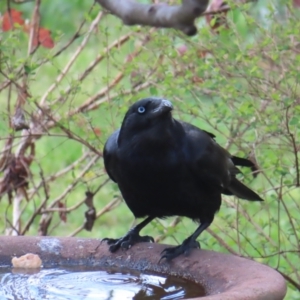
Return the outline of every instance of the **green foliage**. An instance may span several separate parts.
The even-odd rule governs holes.
[[[171,29],[152,30],[148,28],[124,27],[114,16],[105,16],[94,30],[87,44],[78,50],[99,10],[98,5],[89,13],[92,2],[86,1],[61,2],[44,0],[41,7],[42,24],[53,31],[57,39],[54,50],[39,49],[32,55],[27,54],[28,37],[19,29],[4,33],[0,46],[0,82],[11,80],[11,88],[2,89],[0,96],[0,129],[2,150],[10,134],[15,138],[12,153],[16,153],[21,134],[13,131],[8,122],[9,116],[13,115],[17,96],[16,82],[21,84],[25,74],[28,78],[28,89],[30,94],[24,107],[28,121],[35,125],[43,123],[46,129],[36,141],[34,161],[30,167],[31,173],[28,194],[31,200],[22,202],[22,226],[26,223],[42,202],[49,197],[45,204],[32,223],[27,234],[37,234],[45,217],[52,217],[47,234],[58,235],[72,235],[83,223],[86,206],[79,203],[84,199],[86,190],[94,191],[104,183],[93,199],[97,212],[120,197],[118,189],[112,182],[105,183],[107,179],[101,158],[85,172],[83,172],[92,159],[100,155],[106,138],[120,125],[128,106],[138,99],[151,95],[168,97],[176,108],[175,117],[185,120],[217,135],[217,141],[233,154],[253,159],[261,171],[255,179],[248,169],[242,170],[241,179],[265,199],[265,203],[252,203],[224,196],[222,207],[210,229],[201,236],[202,248],[231,253],[255,259],[278,270],[290,278],[288,299],[298,299],[298,292],[292,281],[299,282],[299,204],[299,116],[300,112],[299,77],[300,60],[298,43],[296,38],[299,34],[299,13],[291,11],[287,6],[278,6],[279,1],[258,1],[257,5],[250,4],[233,8],[228,14],[228,28],[221,29],[218,35],[200,20],[198,35],[190,39]],[[133,218],[127,207],[118,201],[112,209],[97,219],[92,232],[80,230],[78,235],[89,237],[117,237],[123,235],[132,224]],[[145,233],[156,236],[168,243],[180,243],[196,226],[192,221],[183,219],[177,226],[168,226],[175,220],[159,220],[145,228]],[[12,207],[2,195],[1,211],[5,213],[1,220],[2,233],[12,225]],[[58,56],[53,56],[69,39],[83,20],[86,20],[81,37]],[[67,223],[63,222],[60,215],[51,204],[61,197],[64,208],[79,207],[67,213]],[[49,114],[44,114],[42,120],[34,124],[38,112],[35,102],[41,104],[44,98],[43,108],[49,108]],[[89,154],[73,168],[53,180],[49,179],[83,157],[89,150]],[[30,2],[18,7],[29,19],[34,5]],[[105,48],[127,34],[131,36],[124,42],[119,41],[108,53]],[[104,57],[91,69],[87,69],[100,55]],[[181,44],[187,47],[181,55],[178,48]],[[75,60],[74,55],[76,51],[81,52]],[[54,122],[51,127],[45,120]],[[69,69],[64,69],[74,59]],[[4,6],[1,2],[0,10],[4,11]],[[56,82],[55,88],[48,90]],[[83,109],[83,104],[91,103]],[[64,78],[59,80],[64,71]],[[60,16],[54,20],[53,15]]]

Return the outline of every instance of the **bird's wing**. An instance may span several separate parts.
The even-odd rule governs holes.
[[[231,159],[236,166],[249,167],[251,169],[253,177],[257,177],[259,170],[256,164],[254,164],[251,160],[243,158],[238,157],[236,156],[232,156]]]
[[[231,158],[231,159],[235,166],[249,167],[253,173],[253,177],[255,177],[257,176],[259,171],[257,167],[252,161],[248,159],[242,158],[235,156],[233,156],[229,154]],[[215,139],[216,137],[215,135],[207,131],[203,130],[202,131],[204,132],[212,138]]]
[[[117,182],[116,176],[117,168],[117,154],[118,144],[117,144],[119,133],[120,130],[116,130],[108,139],[104,147],[103,155],[105,168],[109,176],[113,181]]]
[[[210,188],[219,189],[222,194],[234,195],[242,199],[246,199],[252,201],[263,201],[257,194],[247,187],[236,178],[236,174],[240,173],[239,169],[235,167],[235,162],[230,153],[216,143],[212,135],[190,124],[182,122],[186,135],[188,147],[188,154],[191,158],[190,163],[189,161],[190,168],[198,179]]]
[[[209,187],[221,190],[225,187],[229,185],[231,174],[237,174],[239,171],[234,165],[230,158],[230,154],[216,143],[213,135],[206,132],[188,123],[180,122],[184,129],[186,136],[185,157],[186,155],[189,167],[197,178],[203,182]]]
[[[213,134],[207,131],[203,130],[202,131],[204,132],[212,138],[214,139],[216,136]]]

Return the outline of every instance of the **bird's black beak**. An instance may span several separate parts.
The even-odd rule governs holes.
[[[163,114],[169,112],[173,110],[173,106],[171,102],[169,100],[163,99],[159,105],[154,111],[153,109],[154,114],[157,115]]]

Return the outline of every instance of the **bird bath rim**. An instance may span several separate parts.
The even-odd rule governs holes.
[[[108,267],[124,267],[135,270],[159,273],[166,275],[173,275],[199,283],[205,288],[207,296],[193,299],[214,300],[283,300],[286,293],[286,283],[282,276],[276,271],[269,267],[247,259],[232,255],[203,250],[193,250],[189,256],[181,256],[170,262],[164,261],[158,264],[161,252],[167,245],[151,243],[140,243],[125,251],[120,250],[115,253],[110,253],[107,244],[99,239],[92,239],[73,237],[55,237],[5,236],[0,238],[0,266],[11,266],[11,259],[15,256],[19,257],[27,253],[38,254],[42,260],[44,267],[73,266],[78,265]]]

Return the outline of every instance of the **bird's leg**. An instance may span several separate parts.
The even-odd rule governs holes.
[[[142,229],[143,228],[155,218],[150,216],[145,219],[145,220],[138,224],[134,227],[130,229],[126,235],[118,239],[105,238],[101,241],[106,241],[110,246],[109,248],[110,252],[114,252],[118,250],[120,248],[127,250],[128,249],[135,244],[141,242],[154,242],[154,239],[150,236],[140,236],[139,233]]]
[[[200,248],[200,244],[197,240],[198,236],[207,228],[209,227],[213,220],[213,217],[201,223],[194,233],[183,241],[181,245],[175,247],[167,248],[162,251],[162,255],[159,262],[163,259],[165,259],[168,261],[170,261],[178,256],[182,254],[187,255],[190,253],[191,249],[198,248]]]

